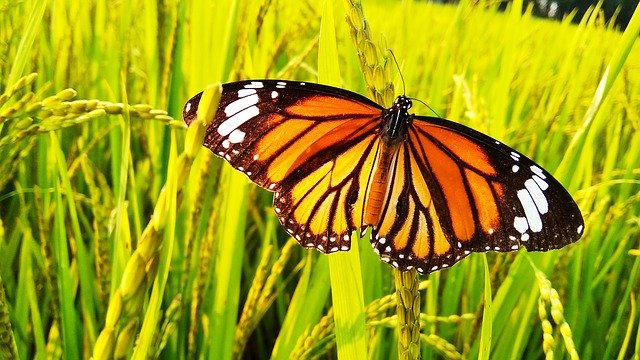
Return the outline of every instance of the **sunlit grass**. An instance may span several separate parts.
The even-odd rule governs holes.
[[[379,261],[364,238],[358,245],[360,264],[353,285],[345,289],[334,260],[297,246],[280,227],[271,209],[271,196],[198,145],[198,131],[187,132],[180,115],[184,102],[209,84],[244,78],[275,77],[326,82],[352,90],[387,104],[406,86],[406,94],[424,100],[438,115],[472,126],[525,153],[556,175],[576,198],[586,220],[586,235],[573,246],[547,253],[488,254],[488,273],[482,255],[472,255],[451,269],[421,278],[421,358],[512,358],[627,358],[640,356],[639,276],[640,152],[640,52],[634,44],[640,21],[634,17],[625,35],[610,30],[594,15],[576,25],[534,19],[515,4],[505,14],[463,3],[457,7],[415,2],[364,1],[361,5],[327,1],[333,13],[333,25],[321,31],[321,24],[331,24],[322,1],[279,2],[273,1],[95,2],[27,1],[0,5],[0,304],[0,358],[162,357],[167,358],[313,358],[348,354],[365,346],[368,358],[398,357],[394,279],[391,267]],[[347,306],[355,295],[365,308],[349,314],[338,306]],[[392,49],[404,78],[403,83],[386,49]],[[431,111],[416,102],[414,112],[431,115]]]

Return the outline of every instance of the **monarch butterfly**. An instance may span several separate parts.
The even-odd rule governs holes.
[[[413,102],[405,96],[399,96],[391,108],[385,109],[367,98],[346,90],[312,83],[270,80],[224,83],[219,108],[205,135],[204,146],[245,174],[256,184],[274,193],[273,207],[281,224],[302,246],[328,253],[350,250],[352,231],[364,232],[372,226],[371,245],[382,260],[401,270],[415,269],[423,274],[451,266],[472,252],[513,251],[523,246],[530,251],[543,251],[562,247],[579,239],[585,226],[580,211],[568,192],[547,172],[525,156],[496,140],[463,125],[439,118],[408,114]],[[182,113],[188,125],[195,119],[201,93],[187,102]]]

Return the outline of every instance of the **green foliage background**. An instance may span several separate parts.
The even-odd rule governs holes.
[[[405,80],[407,94],[425,101],[440,115],[473,127],[517,148],[550,170],[573,194],[586,218],[586,235],[574,245],[548,253],[486,254],[490,270],[485,280],[485,255],[474,254],[453,268],[421,278],[422,359],[474,357],[490,348],[490,358],[638,358],[640,354],[640,319],[636,305],[639,299],[640,50],[634,44],[640,25],[637,11],[623,35],[602,22],[597,8],[577,25],[534,19],[518,0],[504,13],[497,13],[492,4],[462,2],[456,7],[408,1],[326,2],[318,1],[86,1],[0,1],[0,269],[0,358],[109,358],[113,357],[212,358],[397,358],[395,300],[391,268],[379,261],[363,238],[348,265],[303,249],[285,235],[270,209],[271,195],[249,184],[246,178],[200,147],[202,128],[185,129],[180,110],[188,98],[214,82],[263,77],[328,82],[368,95],[387,105],[403,86],[386,49],[393,49]],[[486,292],[492,295],[491,307],[482,308]],[[357,300],[365,309],[344,312]],[[429,114],[429,110],[417,104],[415,112]]]

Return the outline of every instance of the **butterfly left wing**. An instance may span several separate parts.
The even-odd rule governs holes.
[[[543,251],[564,246],[580,238],[584,226],[580,210],[565,189],[548,173],[532,161],[516,151],[485,135],[462,125],[439,118],[415,117],[409,129],[409,139],[402,144],[393,162],[390,191],[386,198],[379,224],[374,227],[373,247],[383,260],[402,270],[414,268],[424,274],[452,265],[472,252],[497,251],[513,251],[522,246],[531,251]]]
[[[238,170],[243,172],[256,184],[274,193],[274,208],[281,223],[289,234],[295,237],[301,245],[327,252],[349,249],[351,232],[362,227],[365,190],[372,172],[378,141],[377,135],[382,108],[363,96],[344,90],[319,84],[269,80],[255,80],[224,84],[220,104],[214,119],[206,131],[204,145]],[[195,119],[200,93],[186,103],[183,116],[188,124]]]

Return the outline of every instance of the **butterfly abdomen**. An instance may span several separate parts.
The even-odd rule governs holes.
[[[384,203],[388,192],[389,186],[391,180],[390,171],[394,159],[399,148],[397,144],[391,146],[382,141],[379,144],[378,152],[376,157],[374,169],[371,181],[371,186],[366,198],[366,204],[364,216],[364,223],[375,227],[379,222],[382,209]]]

